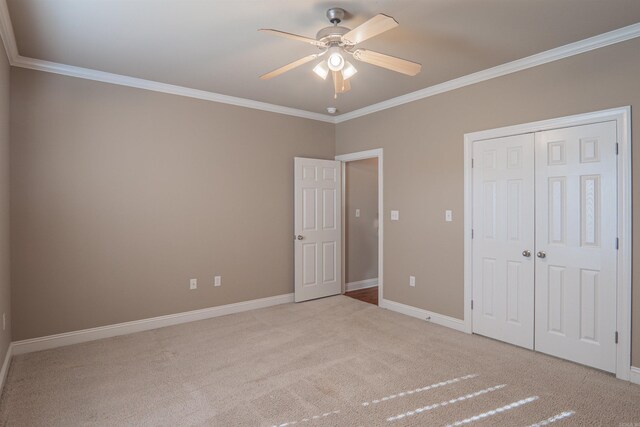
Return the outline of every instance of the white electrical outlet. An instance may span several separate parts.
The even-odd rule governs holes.
[[[221,286],[221,276],[215,276],[214,279],[214,286],[217,287]]]
[[[445,213],[445,221],[447,222],[451,222],[452,220],[452,211],[450,210],[446,210]]]
[[[414,287],[415,287],[416,283],[416,279],[415,276],[410,276],[409,279],[409,286]]]
[[[355,217],[360,217],[360,209],[356,209],[355,212]]]
[[[190,290],[194,290],[197,289],[197,279],[190,279]]]
[[[398,221],[399,219],[399,211],[397,210],[392,210],[391,213],[391,220],[394,221]]]

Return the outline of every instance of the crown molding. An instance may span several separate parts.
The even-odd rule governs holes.
[[[242,98],[196,89],[79,67],[21,56],[18,50],[6,0],[0,0],[0,33],[10,64],[14,66],[91,80],[210,101],[271,112],[336,124],[394,107],[467,86],[548,63],[635,38],[640,37],[640,23],[635,24],[510,62],[432,86],[337,116],[333,116]]]
[[[0,35],[9,61],[13,66],[13,59],[19,56],[13,28],[6,0],[0,0]]]
[[[254,109],[308,119],[331,123],[336,123],[333,116],[242,98],[201,90],[122,75],[37,59],[25,57],[19,54],[6,0],[0,0],[0,33],[9,62],[13,66],[113,84],[187,97]]]
[[[270,112],[320,121],[334,123],[334,117],[313,112],[237,97],[196,89],[122,75],[47,61],[19,56],[12,61],[13,66],[52,73],[124,86],[182,96]]]
[[[335,117],[335,123],[340,123],[380,111],[443,93],[488,80],[566,58],[600,48],[632,39],[640,36],[640,23],[631,25],[586,39],[549,50],[491,68],[474,73],[420,90],[375,104],[344,114]]]

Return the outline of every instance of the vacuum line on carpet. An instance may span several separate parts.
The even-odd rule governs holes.
[[[547,419],[531,425],[528,427],[541,427],[572,416],[576,413],[573,411],[565,411],[561,413]]]
[[[339,413],[341,411],[337,410],[336,411],[326,412],[320,415],[316,415],[299,420],[287,422],[280,424],[273,425],[273,427],[285,427],[295,425],[299,423],[305,423],[323,418],[325,418],[331,415],[334,415]]]
[[[518,407],[532,402],[538,399],[538,396],[532,396],[527,398],[526,398],[492,410],[474,416],[463,420],[457,421],[455,423],[447,425],[446,427],[457,427],[462,425],[467,424],[484,419],[488,417],[493,416]]]
[[[469,379],[474,378],[478,376],[478,374],[471,374],[468,375],[436,383],[420,388],[409,390],[394,394],[370,401],[364,402],[363,401],[362,406],[368,406],[372,404],[375,404],[401,397],[414,394],[444,386],[456,383],[460,381]]]
[[[420,408],[410,411],[391,417],[387,418],[388,422],[399,420],[411,416],[416,415],[435,409],[439,407],[446,406],[450,404],[453,404],[482,395],[504,388],[507,384],[501,384],[472,393],[456,398],[450,400],[437,403]]]

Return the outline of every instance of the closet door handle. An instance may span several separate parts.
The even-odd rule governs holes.
[[[537,257],[540,258],[546,258],[546,253],[544,251],[540,251],[538,252],[537,253]]]
[[[522,253],[523,256],[526,257],[530,257],[531,255],[531,251],[529,250],[524,250]]]

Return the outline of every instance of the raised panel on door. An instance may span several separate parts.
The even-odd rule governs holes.
[[[566,316],[565,309],[566,303],[565,299],[566,287],[566,281],[565,279],[566,269],[561,266],[550,265],[546,270],[547,276],[543,279],[542,277],[538,282],[538,287],[546,279],[548,288],[546,301],[548,306],[546,314],[547,319],[547,327],[545,332],[562,336],[565,336],[565,329],[564,325]]]
[[[304,231],[314,231],[318,229],[317,222],[317,189],[313,188],[302,188],[302,194],[303,198],[302,205],[303,210],[302,215],[303,220],[301,229]]]
[[[497,275],[496,266],[497,260],[494,258],[483,257],[482,262],[482,267],[481,298],[479,299],[478,310],[481,311],[483,317],[485,318],[495,319],[496,287]]]
[[[616,122],[599,123],[536,133],[536,251],[546,255],[536,260],[535,346],[536,350],[608,371],[615,372],[616,276],[617,199],[616,170]]]
[[[534,183],[534,137],[530,134],[475,142],[473,152],[474,163],[473,176],[473,285],[473,332],[531,349],[533,345],[534,262],[532,257],[523,255],[523,251],[534,251],[533,187]]]
[[[317,286],[318,282],[317,273],[317,243],[313,242],[314,243],[302,243],[302,261],[303,265],[302,272],[302,287]]]
[[[323,242],[322,246],[323,248],[323,256],[322,260],[323,264],[323,283],[332,283],[336,281],[337,277],[337,269],[338,261],[336,258],[337,250],[335,241],[330,242]]]
[[[522,324],[521,319],[521,315],[519,307],[521,303],[521,287],[527,278],[523,276],[522,262],[507,261],[507,279],[506,288],[507,296],[506,300],[507,306],[506,312],[507,316],[506,317],[507,322],[514,323],[518,325]]]
[[[340,220],[341,198],[341,186],[340,163],[336,161],[313,159],[295,158],[294,165],[294,259],[295,301],[298,302],[337,294],[341,293],[341,224]]]
[[[338,222],[338,218],[336,209],[337,199],[337,193],[336,189],[330,188],[332,189],[323,189],[323,206],[322,213],[323,230],[335,230]]]

